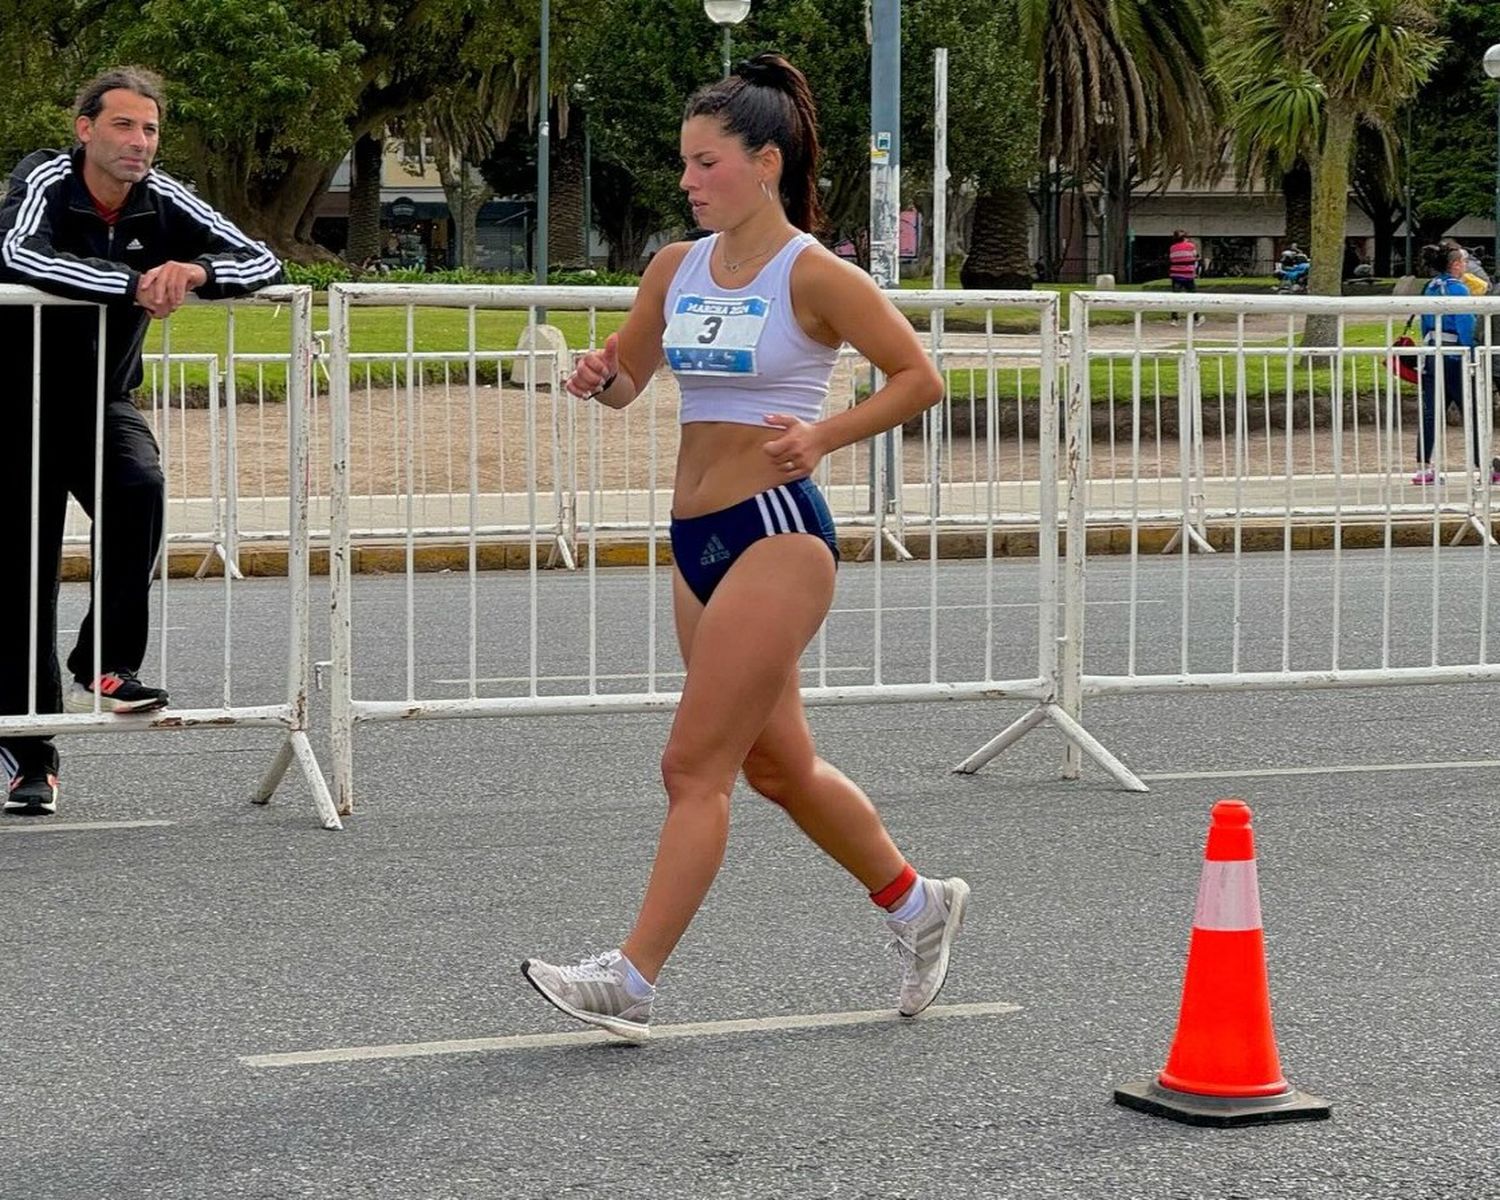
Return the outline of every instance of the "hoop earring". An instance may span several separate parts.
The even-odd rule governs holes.
[[[767,185],[766,181],[763,178],[760,182],[760,188],[766,200],[770,203],[773,199],[772,194]]]

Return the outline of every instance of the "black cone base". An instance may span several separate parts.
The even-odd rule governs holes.
[[[1114,1101],[1123,1106],[1193,1125],[1216,1127],[1233,1127],[1303,1120],[1321,1120],[1331,1118],[1331,1107],[1325,1100],[1291,1089],[1279,1095],[1254,1098],[1221,1098],[1187,1093],[1165,1088],[1153,1080],[1117,1088],[1114,1093]]]

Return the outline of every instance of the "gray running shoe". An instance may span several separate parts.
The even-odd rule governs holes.
[[[886,923],[892,935],[891,947],[897,951],[904,968],[898,1003],[899,1015],[913,1018],[935,1000],[944,984],[949,968],[952,942],[961,929],[970,892],[969,886],[963,879],[955,877],[944,881],[922,879],[921,886],[927,889],[927,902],[922,912],[909,923],[886,918]]]
[[[619,1038],[638,1043],[648,1041],[652,997],[635,1000],[627,990],[621,953],[616,949],[583,960],[575,965],[555,966],[538,959],[525,959],[521,968],[526,978],[541,995],[563,1012],[583,1022],[597,1026]]]

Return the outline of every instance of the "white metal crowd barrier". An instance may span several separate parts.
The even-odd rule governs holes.
[[[234,570],[224,570],[217,600],[222,612],[222,636],[218,663],[173,637],[183,616],[177,597],[181,589],[164,570],[156,590],[152,628],[157,653],[145,668],[149,679],[172,691],[175,704],[159,711],[127,717],[100,712],[97,696],[91,713],[53,713],[39,703],[38,592],[42,410],[47,364],[41,352],[44,310],[58,306],[89,307],[21,287],[0,287],[0,304],[31,309],[34,367],[27,403],[30,410],[30,552],[25,578],[30,584],[26,712],[0,715],[0,735],[14,736],[242,727],[279,727],[287,734],[252,798],[267,803],[295,758],[307,778],[321,822],[330,829],[341,825],[308,738],[308,698],[311,670],[309,642],[308,447],[307,393],[312,360],[311,291],[304,287],[276,287],[215,308],[225,309],[231,353],[235,310],[243,305],[283,305],[290,310],[290,350],[287,356],[286,437],[281,443],[289,484],[285,523],[289,537],[286,660],[269,685],[262,677],[244,681],[243,640],[234,637],[240,592]],[[171,382],[177,368],[167,327],[158,364],[157,428],[168,497],[174,493]],[[102,354],[94,400],[93,536],[97,545],[109,541],[112,515],[105,511],[102,446],[105,426],[105,384]],[[101,612],[102,564],[96,555],[91,571],[91,599],[95,613]],[[234,479],[233,374],[229,387],[228,471]],[[100,662],[102,628],[98,620],[93,625],[92,662]],[[222,494],[230,498],[219,512],[233,529],[233,484]],[[98,308],[98,344],[105,343],[104,308]],[[232,539],[221,546],[226,564],[234,562]],[[209,445],[216,465],[219,446],[216,424]],[[264,645],[255,647],[254,662],[267,662]],[[201,610],[201,591],[188,611]],[[214,517],[207,532],[220,532]],[[172,535],[168,514],[163,535]]]
[[[1329,373],[1331,396],[1344,396],[1354,366],[1373,356],[1390,372],[1390,334],[1410,313],[1477,314],[1491,347],[1500,328],[1500,299],[1330,298],[1076,293],[1071,297],[1067,546],[1063,583],[1064,630],[1059,689],[1065,708],[1079,718],[1083,697],[1500,681],[1490,648],[1492,532],[1500,482],[1492,484],[1494,403],[1488,351],[1463,355],[1459,429],[1435,426],[1434,481],[1414,483],[1416,422],[1401,417],[1413,387],[1366,371],[1372,397],[1362,457],[1354,461],[1350,410],[1336,402],[1330,410],[1322,497],[1302,505],[1295,489],[1290,442],[1254,462],[1258,438],[1248,416],[1265,394],[1251,375],[1256,356],[1273,355],[1288,407],[1294,400],[1293,374],[1310,358]],[[1140,316],[1172,309],[1230,316],[1234,324],[1226,345],[1200,346],[1190,326],[1185,333],[1176,403],[1182,427],[1202,430],[1204,368],[1228,350],[1232,356],[1225,453],[1210,471],[1200,444],[1183,453],[1155,489],[1141,440],[1153,403],[1142,382],[1156,353],[1139,343]],[[1108,399],[1119,349],[1095,350],[1096,314],[1112,310],[1135,314],[1136,345],[1127,352],[1129,418],[1123,489],[1100,483],[1105,454],[1091,410]],[[1111,586],[1124,594],[1124,629],[1090,641],[1084,630],[1087,526],[1101,516],[1129,527],[1129,556],[1110,560]],[[1277,322],[1315,314],[1334,318],[1334,344],[1310,351],[1284,345],[1269,351],[1246,331],[1246,321],[1270,314]],[[1164,513],[1187,521],[1171,562],[1142,558],[1142,524]],[[1328,556],[1293,556],[1296,517],[1308,510],[1329,514]],[[1178,574],[1176,605],[1143,606],[1140,586],[1165,569]],[[1216,560],[1192,551],[1205,548],[1202,516],[1216,516],[1229,544]],[[1376,530],[1371,550],[1355,549],[1349,525],[1356,517]],[[1449,397],[1441,368],[1434,370],[1440,423]],[[1425,549],[1397,550],[1416,520]],[[1378,349],[1359,344],[1362,324],[1372,324]],[[1417,362],[1438,352],[1418,345],[1405,352]],[[1268,537],[1280,554],[1248,552]],[[1076,774],[1079,758],[1070,748],[1066,774]],[[1350,481],[1351,470],[1365,475],[1362,493]],[[1415,554],[1427,558],[1414,581]],[[1467,534],[1479,545],[1456,545]]]
[[[675,441],[675,390],[668,381],[653,381],[646,396],[625,411],[593,474],[587,461],[587,428],[574,404],[558,400],[557,377],[586,346],[573,349],[564,364],[550,351],[495,350],[492,345],[417,350],[413,324],[404,350],[355,351],[350,357],[350,528],[355,539],[400,539],[409,520],[417,539],[454,539],[467,535],[468,465],[458,448],[468,432],[469,355],[476,360],[479,453],[475,485],[480,536],[525,535],[532,501],[526,483],[526,428],[534,422],[541,452],[536,468],[539,502],[551,508],[559,558],[575,562],[578,539],[592,529],[602,533],[645,532],[649,495],[658,506],[670,488],[668,472]],[[1034,337],[1026,348],[1003,344],[990,333],[950,334],[932,353],[953,383],[941,406],[924,415],[914,436],[885,444],[886,503],[878,523],[871,446],[849,448],[822,465],[819,481],[841,523],[850,528],[922,526],[934,519],[949,527],[987,524],[1035,526],[1039,518],[1037,439],[1039,356]],[[868,390],[869,368],[856,353],[844,351],[830,387],[830,412],[852,404]],[[315,498],[326,482],[321,455],[315,455]],[[519,392],[527,367],[536,372],[537,387]],[[905,553],[894,533],[886,548],[899,556]],[[580,487],[580,464],[593,486]],[[409,454],[412,479],[403,478]]]
[[[1474,475],[1460,472],[1426,486],[1391,488],[1414,468],[1408,458],[1422,423],[1417,386],[1392,373],[1392,345],[1403,325],[1385,308],[1376,344],[1305,347],[1294,328],[1267,338],[1264,330],[1246,332],[1242,313],[1230,329],[1186,330],[1180,345],[1147,344],[1140,324],[1148,311],[1137,308],[1130,328],[1109,327],[1118,344],[1088,350],[1094,383],[1088,513],[1092,521],[1117,521],[1135,514],[1146,520],[1182,520],[1197,549],[1209,549],[1201,531],[1208,520],[1285,516],[1294,521],[1343,515],[1379,517],[1389,505],[1394,515],[1422,516],[1436,509],[1470,518],[1477,513],[1479,496]],[[1490,394],[1490,351],[1482,347],[1463,377],[1462,418],[1466,439],[1473,431],[1472,400]],[[1436,353],[1431,347],[1414,346],[1402,355],[1414,368]],[[1452,454],[1446,437],[1438,450]]]
[[[523,570],[480,575],[483,556],[494,551],[481,459],[500,396],[482,396],[476,314],[492,309],[524,311],[533,327],[540,307],[561,323],[569,312],[589,314],[587,343],[597,344],[596,313],[629,308],[632,289],[445,287],[340,283],[329,294],[333,488],[331,554],[333,771],[340,812],[349,812],[355,789],[353,738],[357,724],[405,719],[643,711],[668,708],[678,701],[676,655],[663,647],[669,471],[676,431],[675,394],[661,372],[623,414],[567,398],[557,406],[559,368],[547,351],[522,364],[520,410],[501,432],[521,450],[511,471],[524,484],[524,531],[507,549]],[[1005,745],[1049,719],[1125,781],[1128,773],[1056,705],[1056,606],[1044,600],[1026,629],[999,612],[994,531],[1004,509],[997,492],[995,346],[990,342],[959,349],[992,379],[983,386],[989,442],[970,496],[970,518],[987,531],[983,591],[964,606],[981,612],[981,634],[957,641],[938,618],[949,581],[939,569],[935,522],[929,523],[927,604],[917,615],[886,610],[883,584],[891,543],[890,463],[904,463],[901,438],[837,455],[819,474],[838,517],[847,519],[861,494],[876,501],[865,514],[870,565],[846,564],[842,577],[871,592],[870,606],[832,617],[805,656],[806,701],[814,705],[1009,698],[1031,701],[1031,709],[996,740]],[[351,309],[402,307],[410,331],[434,307],[467,312],[461,408],[450,424],[465,474],[463,559],[446,575],[416,571],[419,392],[415,335],[409,333],[400,420],[391,419],[399,476],[391,510],[401,519],[404,570],[398,579],[354,575],[352,456],[360,441],[354,425],[363,351],[351,323]],[[1057,529],[1059,434],[1055,390],[1058,300],[1050,293],[904,292],[892,296],[906,308],[932,312],[1013,310],[1034,315],[1039,327],[1029,349],[1041,398],[1032,450],[1036,479],[1025,496],[1042,530]],[[597,568],[611,526],[642,521],[645,570],[606,584]],[[917,488],[936,495],[943,476],[931,466],[948,445],[941,425],[924,442]],[[1058,594],[1056,538],[1040,537],[1035,573],[1042,598]],[[632,418],[641,457],[630,489],[613,488]],[[561,470],[578,504],[570,525],[543,499],[558,483],[547,471]],[[547,558],[576,528],[579,573],[545,571]],[[627,509],[621,491],[636,493],[637,510]],[[524,344],[538,346],[534,327]]]

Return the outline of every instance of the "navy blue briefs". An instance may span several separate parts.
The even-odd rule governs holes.
[[[725,509],[695,517],[671,519],[670,534],[674,563],[695,596],[705,605],[734,562],[754,543],[768,536],[785,533],[804,533],[819,537],[828,545],[837,564],[839,557],[835,527],[825,500],[812,480],[805,478],[767,490]]]

